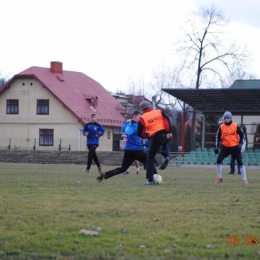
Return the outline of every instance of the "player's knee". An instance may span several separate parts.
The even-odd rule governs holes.
[[[217,160],[217,164],[221,164],[222,162],[222,160],[218,159]]]

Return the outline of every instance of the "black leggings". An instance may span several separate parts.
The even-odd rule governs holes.
[[[126,171],[131,165],[134,161],[135,160],[137,160],[145,165],[146,165],[147,158],[147,154],[145,151],[141,150],[125,150],[124,153],[124,155],[121,167],[117,168],[107,172],[105,172],[105,177],[106,179],[112,177],[112,176],[120,174]],[[156,172],[156,168],[154,166],[155,170]]]
[[[98,146],[99,145],[87,145],[89,151],[88,156],[87,167],[88,171],[90,168],[92,163],[92,159],[93,159],[97,166],[98,167],[100,167],[100,163],[98,158],[96,154],[96,150]]]
[[[227,147],[223,146],[218,156],[217,160],[217,164],[221,164],[224,159],[231,154],[232,158],[235,160],[237,160],[238,166],[242,166],[243,164],[242,159],[241,148],[238,146],[231,147]]]

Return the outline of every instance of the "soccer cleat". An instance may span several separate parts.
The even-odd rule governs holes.
[[[244,184],[248,184],[248,180],[247,179],[243,181]]]
[[[122,175],[129,174],[129,172],[131,171],[127,170],[126,171],[122,173]]]
[[[167,166],[169,161],[169,157],[166,157],[164,161],[160,167],[158,168],[162,170],[166,169]]]
[[[102,164],[100,164],[100,166],[98,168],[98,172],[101,173]]]
[[[238,174],[241,175],[241,173],[242,172],[238,171]]]
[[[100,172],[100,174],[97,178],[96,180],[99,182],[101,182],[104,178],[104,173],[102,172]]]
[[[234,172],[229,172],[229,174],[234,174]]]
[[[144,184],[149,185],[153,185],[155,183],[152,181],[148,181]]]
[[[136,175],[140,175],[140,171],[136,171]]]
[[[215,182],[218,183],[219,183],[223,181],[222,178],[217,178]]]
[[[86,173],[85,174],[90,172],[88,171],[90,170],[86,169],[82,171],[82,173]]]

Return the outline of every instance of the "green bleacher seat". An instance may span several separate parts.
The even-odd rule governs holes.
[[[222,162],[223,165],[226,165],[230,164],[230,158],[228,157],[226,157]]]
[[[184,154],[184,158],[183,156],[184,160],[186,158],[188,158],[189,160],[190,156],[189,154]]]
[[[244,165],[248,165],[249,161],[247,157],[243,158],[242,159]]]
[[[182,164],[183,162],[183,157],[179,156],[178,158],[177,156],[177,165],[178,163]]]
[[[199,156],[197,157],[196,158],[197,163],[198,161],[201,162],[203,161],[202,156]]]
[[[216,158],[215,157],[213,158],[214,157],[209,157],[209,163],[212,164],[216,164]]]
[[[189,164],[190,162],[190,158],[188,157],[184,157],[183,160],[184,165],[185,164]]]
[[[190,161],[191,164],[196,164],[197,162],[196,158],[194,157],[195,158],[191,158]]]
[[[209,148],[211,149],[208,149],[208,154],[213,154],[214,152],[213,148]]]
[[[203,159],[202,163],[205,164],[209,164],[210,162],[208,156],[207,158],[203,158]]]
[[[256,154],[260,154],[260,149],[254,149],[254,153]]]
[[[255,154],[253,153],[249,153],[248,156],[248,158],[255,158]]]
[[[260,159],[260,154],[255,154],[255,158],[258,159]]]
[[[252,165],[256,165],[256,159],[254,158],[249,158],[249,164]]]
[[[247,153],[254,153],[254,152],[252,148],[248,148],[247,151]]]

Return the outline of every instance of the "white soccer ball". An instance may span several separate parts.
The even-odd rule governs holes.
[[[153,180],[155,184],[161,184],[162,180],[162,176],[158,174],[154,174],[153,176]]]

